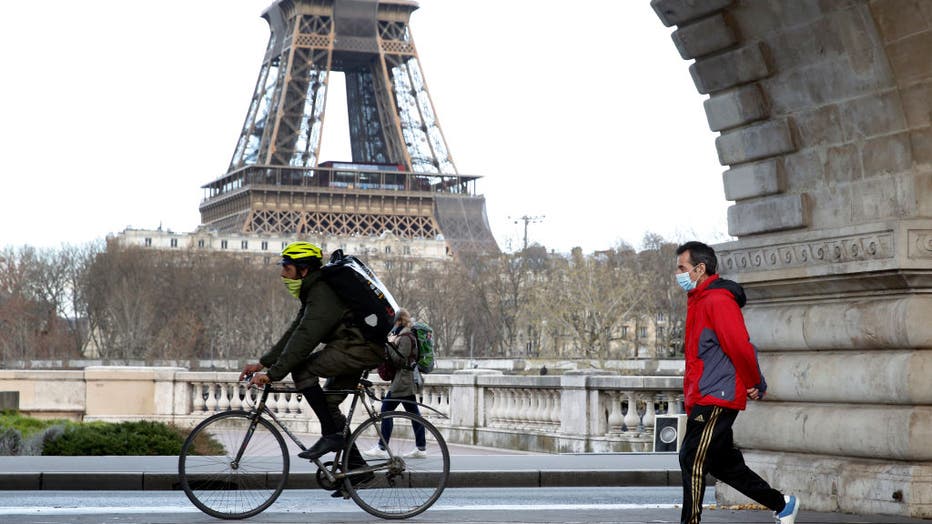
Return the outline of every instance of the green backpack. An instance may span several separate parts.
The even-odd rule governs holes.
[[[411,328],[411,334],[416,343],[418,352],[417,361],[417,366],[419,371],[424,374],[431,373],[434,369],[435,360],[434,355],[433,329],[425,323],[421,322],[415,322]]]

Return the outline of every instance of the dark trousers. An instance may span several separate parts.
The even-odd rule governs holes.
[[[416,403],[416,399],[415,395],[392,398],[390,391],[383,398],[381,412],[394,411],[399,404],[403,405],[405,410],[409,413],[420,415],[419,407]],[[412,421],[412,426],[415,437],[415,444],[418,449],[424,450],[426,447],[425,428],[422,424]],[[381,431],[384,442],[388,443],[390,439],[393,428],[393,418],[382,419],[381,426]]]
[[[683,497],[681,524],[696,524],[700,522],[703,495],[706,487],[705,474],[709,473],[753,500],[775,511],[781,511],[785,504],[782,493],[774,489],[746,465],[740,451],[734,446],[732,426],[738,414],[737,410],[727,409],[716,406],[695,405],[688,418],[685,435],[679,455],[683,485]]]

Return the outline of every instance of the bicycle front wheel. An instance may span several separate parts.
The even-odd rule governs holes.
[[[343,488],[363,510],[375,516],[386,519],[401,519],[418,515],[430,507],[441,495],[446,485],[449,473],[450,461],[448,448],[440,432],[429,422],[420,416],[404,412],[393,411],[382,413],[363,422],[350,437],[347,450],[356,445],[369,462],[365,469],[351,463],[351,454],[347,453],[343,460],[344,469],[347,473]],[[382,437],[382,424],[392,428],[390,439],[387,443]],[[367,475],[359,471],[373,470],[374,478],[366,481]],[[385,450],[384,455],[379,452],[380,445]]]
[[[208,515],[224,519],[239,519],[253,516],[263,511],[276,500],[284,488],[289,469],[289,457],[286,445],[279,431],[268,421],[261,418],[254,420],[252,413],[244,411],[230,411],[211,416],[194,428],[183,444],[179,459],[179,475],[182,489],[195,506]]]

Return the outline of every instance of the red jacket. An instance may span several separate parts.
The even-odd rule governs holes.
[[[685,359],[684,392],[686,413],[690,413],[694,405],[714,405],[742,411],[746,406],[748,388],[757,387],[762,396],[767,387],[758,365],[756,350],[750,342],[740,308],[745,304],[745,297],[742,287],[735,282],[712,275],[688,293],[686,326],[684,339]]]

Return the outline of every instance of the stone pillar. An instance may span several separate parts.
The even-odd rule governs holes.
[[[690,69],[698,91],[710,95],[705,104],[710,129],[721,133],[715,143],[722,165],[726,198],[735,202],[728,212],[729,232],[739,240],[717,246],[721,273],[744,284],[750,301],[744,313],[770,385],[769,400],[753,404],[734,429],[750,466],[781,489],[800,493],[807,509],[932,517],[932,436],[929,379],[932,368],[932,126],[932,2],[861,0],[829,2],[652,0],[651,4],[666,26],[678,25],[672,39],[684,59],[696,59]],[[723,504],[747,500],[722,486],[716,493]]]
[[[465,369],[455,371],[450,377],[450,425],[451,441],[469,444],[478,444],[478,439],[476,431],[484,417],[485,402],[480,388],[477,384],[477,376],[502,376],[501,371],[486,369]]]

